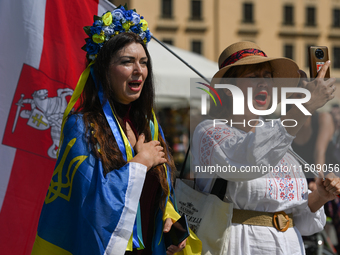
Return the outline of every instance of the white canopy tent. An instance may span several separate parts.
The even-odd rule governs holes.
[[[154,77],[156,97],[156,105],[160,107],[170,106],[174,107],[189,106],[189,99],[193,100],[195,98],[199,101],[199,94],[190,96],[190,78],[201,78],[194,71],[187,66],[175,56],[156,41],[151,40],[148,45],[148,49],[151,55]],[[170,49],[206,78],[210,80],[214,74],[218,71],[218,64],[198,54],[194,53],[168,45],[167,45]],[[203,78],[201,82],[205,82]],[[194,102],[190,102],[191,106]]]

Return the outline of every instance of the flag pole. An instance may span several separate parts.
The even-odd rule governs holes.
[[[153,36],[151,37],[156,41],[171,53],[181,61],[188,67],[192,70],[203,79],[208,83],[210,84],[210,81],[206,78],[200,73],[185,61],[175,53],[168,47],[162,42],[158,40],[158,39]]]

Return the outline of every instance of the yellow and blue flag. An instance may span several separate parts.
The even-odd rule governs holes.
[[[129,163],[119,169],[113,170],[104,177],[102,163],[90,150],[84,134],[85,127],[81,116],[71,115],[65,125],[64,130],[64,138],[56,166],[41,214],[35,243],[32,254],[105,254],[124,254],[135,222],[140,194],[142,189],[146,172],[146,167],[137,163]]]

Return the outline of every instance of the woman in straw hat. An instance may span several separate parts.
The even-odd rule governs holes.
[[[88,66],[81,76],[64,116],[60,152],[41,214],[36,238],[32,254],[160,254],[173,254],[185,250],[186,254],[200,254],[201,243],[193,234],[178,244],[165,247],[164,234],[169,231],[173,223],[180,218],[174,207],[172,180],[174,164],[161,129],[153,111],[154,93],[151,60],[145,44],[150,41],[151,37],[147,22],[134,11],[120,7],[99,17],[95,16],[93,26],[83,28],[89,37],[84,48],[87,52]],[[74,111],[70,112],[81,94],[80,104]]]
[[[212,82],[216,88],[218,84],[232,84],[237,87],[229,87],[218,90],[221,101],[221,106],[210,105],[210,118],[202,122],[195,129],[192,141],[193,170],[198,166],[216,166],[215,170],[224,169],[211,174],[197,172],[197,186],[201,191],[210,193],[216,178],[228,179],[225,199],[233,203],[234,209],[229,239],[225,241],[228,248],[227,254],[262,254],[306,254],[301,235],[310,235],[323,229],[326,218],[322,207],[326,202],[335,198],[340,192],[340,180],[328,174],[325,179],[318,178],[316,191],[309,192],[305,176],[294,156],[288,151],[296,134],[308,117],[296,105],[285,115],[279,119],[267,121],[259,117],[259,113],[274,108],[278,102],[277,97],[273,91],[275,86],[279,91],[285,86],[289,92],[298,84],[301,72],[294,61],[284,58],[270,58],[253,42],[238,42],[226,48],[219,57],[219,69]],[[308,83],[303,81],[303,87],[310,91],[311,99],[302,106],[312,113],[334,97],[335,79],[322,80],[330,64],[328,61],[320,71],[317,80]],[[241,92],[249,98],[240,104]],[[287,124],[293,119],[293,124]]]

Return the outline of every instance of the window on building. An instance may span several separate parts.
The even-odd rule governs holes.
[[[163,39],[163,41],[162,39],[163,43],[170,44],[168,45],[173,45],[173,40],[171,39]]]
[[[333,64],[333,68],[335,68],[339,69],[340,67],[340,47],[334,47],[333,50],[333,58],[332,60]]]
[[[284,47],[284,57],[292,59],[295,59],[293,58],[294,56],[294,49],[293,45],[289,44],[285,44]]]
[[[306,26],[316,26],[316,8],[314,7],[307,7],[306,10]]]
[[[340,27],[340,9],[333,9],[333,27]]]
[[[191,47],[191,51],[199,54],[202,54],[202,41],[200,40],[193,40],[192,43]]]
[[[162,18],[172,18],[173,13],[172,12],[172,7],[173,5],[172,0],[162,0]]]
[[[243,22],[246,23],[252,23],[254,22],[253,15],[253,4],[251,3],[244,3],[243,6]]]
[[[201,20],[202,18],[202,1],[200,0],[192,0],[191,3],[191,19],[196,20]]]
[[[289,5],[285,5],[287,6],[284,6],[284,13],[283,17],[284,19],[283,24],[286,25],[293,25],[294,23],[294,10],[293,6]]]

